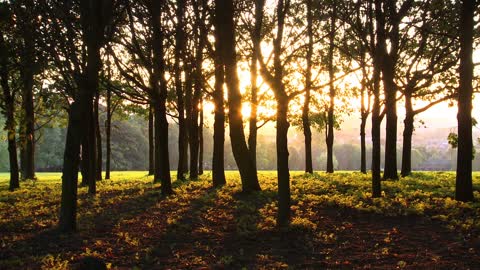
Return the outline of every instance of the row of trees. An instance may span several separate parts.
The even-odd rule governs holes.
[[[0,75],[2,90],[2,110],[5,115],[9,146],[12,190],[18,187],[16,120],[20,119],[21,167],[26,178],[34,178],[33,151],[35,124],[41,126],[35,118],[35,110],[47,120],[61,106],[68,112],[68,127],[64,157],[60,227],[66,231],[75,230],[78,170],[81,164],[83,184],[88,185],[90,194],[96,194],[96,180],[101,180],[102,154],[99,114],[100,103],[106,105],[106,172],[109,179],[111,122],[113,111],[120,109],[146,110],[149,115],[150,170],[164,195],[172,195],[169,154],[169,122],[175,121],[179,128],[177,179],[196,178],[201,174],[203,106],[207,101],[214,104],[214,122],[212,172],[213,186],[225,184],[224,162],[225,123],[228,122],[233,155],[240,173],[244,193],[260,190],[256,167],[257,130],[270,120],[275,120],[279,202],[278,225],[288,225],[290,210],[288,131],[291,123],[301,127],[305,136],[305,171],[312,173],[312,126],[325,131],[327,154],[327,172],[334,172],[333,152],[334,130],[339,127],[343,113],[352,113],[349,104],[353,98],[360,98],[361,171],[366,172],[366,123],[370,115],[372,123],[372,197],[381,197],[380,144],[380,124],[386,118],[385,159],[384,179],[397,179],[397,103],[403,99],[406,110],[401,175],[411,174],[411,150],[415,116],[446,100],[457,99],[459,110],[458,158],[456,199],[466,201],[473,199],[471,179],[471,122],[473,66],[472,62],[475,1],[467,0],[458,3],[445,0],[346,1],[280,0],[221,1],[155,0],[138,1],[120,0],[38,0],[1,1]],[[250,84],[243,95],[238,71],[246,66],[249,72]],[[242,107],[247,100],[251,108],[246,137]],[[263,116],[262,109],[269,106],[276,109],[275,115]],[[15,118],[15,102],[22,102],[20,117]]]

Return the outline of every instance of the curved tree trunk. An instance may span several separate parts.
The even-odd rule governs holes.
[[[458,142],[457,159],[456,182],[455,199],[461,201],[473,201],[472,170],[472,149],[473,145],[472,138],[472,119],[471,115],[472,107],[472,96],[473,90],[472,86],[473,74],[473,64],[472,60],[473,48],[474,14],[477,5],[475,0],[464,0],[462,4],[460,20],[460,67],[458,97]]]
[[[235,35],[233,18],[234,6],[232,0],[215,1],[216,28],[218,27],[220,40],[222,43],[221,49],[222,61],[225,67],[225,80],[228,90],[228,100],[230,132],[232,151],[240,173],[242,184],[242,188],[244,192],[248,192],[260,190],[257,174],[256,167],[253,161],[245,140],[241,110],[243,106],[241,102],[242,98],[239,87],[239,82],[237,72],[237,66],[235,44]]]

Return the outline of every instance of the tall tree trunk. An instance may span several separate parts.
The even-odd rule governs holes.
[[[3,90],[3,101],[4,103],[2,107],[4,115],[6,119],[4,130],[8,131],[7,132],[9,159],[10,175],[9,190],[12,191],[17,188],[19,188],[19,172],[17,155],[16,136],[15,120],[14,116],[15,108],[15,101],[13,93],[8,82],[9,78],[8,69],[8,61],[6,56],[0,55],[0,83]],[[7,49],[6,48],[4,39],[2,34],[0,34],[0,50],[4,53]]]
[[[290,187],[289,174],[288,159],[289,155],[288,148],[288,134],[289,124],[287,119],[288,107],[288,97],[285,95],[277,95],[277,130],[276,135],[277,149],[277,161],[278,183],[278,195],[279,201],[278,208],[277,225],[284,226],[289,224],[290,216]]]
[[[381,11],[381,6],[382,0],[375,0],[375,16],[377,33],[376,34],[376,39],[374,33],[371,33],[372,37],[371,38],[375,50],[373,53],[373,95],[374,99],[372,109],[372,188],[372,197],[375,198],[381,197],[381,151],[380,138],[381,134],[380,131],[381,127],[380,106],[381,108],[380,99],[380,85],[383,56],[383,48],[385,45],[385,35],[384,31],[385,25],[385,20],[382,12]],[[369,7],[370,11],[370,16],[373,17],[372,10],[371,2]],[[372,32],[374,26],[370,26]],[[375,44],[375,39],[378,42]]]
[[[302,114],[302,119],[303,129],[305,141],[305,173],[313,173],[312,152],[312,135],[309,116],[309,109],[311,96],[312,74],[311,70],[312,68],[313,42],[313,25],[312,4],[312,0],[307,0],[306,4],[307,6],[307,26],[308,42],[306,60],[307,64],[306,68],[305,83],[305,100],[303,105]]]
[[[167,84],[165,77],[165,64],[163,43],[164,35],[161,24],[161,16],[162,2],[154,0],[152,0],[151,10],[152,18],[153,37],[152,41],[153,45],[153,86],[152,88],[154,93],[155,133],[155,148],[156,152],[155,159],[155,182],[161,182],[161,191],[162,195],[168,195],[173,194],[171,183],[168,142],[168,127],[166,102],[168,93]]]
[[[89,99],[88,106],[88,112],[87,114],[88,122],[86,130],[87,134],[88,160],[87,158],[88,170],[88,195],[95,195],[96,193],[97,159],[97,152],[96,129],[96,125],[94,107],[94,99],[93,95],[90,101]]]
[[[216,38],[215,47],[215,83],[213,96],[214,108],[214,123],[213,146],[212,169],[212,178],[213,186],[216,187],[226,184],[224,164],[224,152],[225,130],[225,119],[224,96],[224,92],[223,88],[224,82],[224,68],[220,53],[221,49],[219,39]],[[216,37],[219,37],[217,28],[216,27],[215,32]]]
[[[277,225],[281,227],[289,225],[290,219],[290,188],[289,167],[288,160],[289,156],[288,147],[288,135],[289,123],[287,119],[289,98],[286,92],[285,86],[283,83],[283,68],[281,58],[284,23],[286,14],[289,4],[288,0],[286,6],[283,0],[279,0],[277,6],[277,35],[273,44],[274,56],[274,74],[273,85],[275,97],[277,105],[276,119],[277,123],[276,139],[278,186],[278,204]]]
[[[154,112],[153,105],[149,104],[148,126],[149,146],[149,164],[148,175],[154,175],[155,161],[155,153],[154,132]]]
[[[256,169],[257,165],[256,157],[257,153],[257,137],[258,129],[257,124],[258,120],[257,117],[258,95],[258,89],[257,80],[258,76],[257,59],[259,51],[261,39],[261,31],[263,23],[263,9],[265,4],[265,0],[255,0],[255,22],[254,31],[252,37],[253,48],[252,53],[252,57],[250,66],[251,86],[251,94],[250,105],[251,107],[249,123],[249,127],[248,146],[251,157]]]
[[[330,101],[328,109],[327,126],[326,142],[327,148],[327,173],[334,173],[333,154],[334,132],[334,126],[335,118],[334,120],[335,102],[336,90],[333,82],[335,77],[334,62],[333,56],[334,56],[335,41],[336,17],[336,6],[334,3],[332,6],[332,11],[330,20],[329,43],[328,57],[329,83],[329,95]]]
[[[187,123],[185,116],[185,112],[184,93],[182,85],[181,74],[183,70],[180,65],[185,48],[184,17],[185,9],[185,0],[178,0],[176,12],[177,23],[175,37],[175,58],[174,65],[175,87],[177,99],[178,119],[179,130],[178,145],[179,157],[177,169],[177,180],[183,180],[188,170],[188,156]]]
[[[366,107],[365,102],[365,96],[367,89],[367,84],[366,86],[368,74],[365,68],[366,67],[362,67],[362,79],[360,91],[361,97],[361,108],[360,112],[361,116],[360,131],[361,153],[361,162],[360,171],[365,174],[367,173],[366,154],[366,124],[370,109],[370,101],[371,99],[369,94],[367,94],[368,102],[368,108]],[[366,53],[365,47],[362,46],[361,53],[361,58],[360,62],[362,66],[366,65],[365,57]]]
[[[461,201],[473,201],[472,170],[472,149],[473,145],[472,138],[472,119],[471,115],[472,105],[472,96],[473,90],[472,86],[473,74],[473,64],[472,60],[473,48],[474,16],[474,12],[477,5],[475,0],[463,0],[460,17],[460,60],[458,98],[458,142],[457,159],[456,182],[455,199]]]
[[[99,95],[97,92],[95,99],[94,110],[95,124],[96,146],[96,176],[95,178],[97,181],[102,180],[102,150],[101,133],[99,119]]]
[[[414,128],[414,116],[415,116],[412,105],[412,98],[411,94],[408,89],[405,94],[405,103],[406,115],[404,121],[403,143],[402,154],[402,158],[401,177],[405,177],[411,174],[412,169],[411,168],[411,159],[412,139]]]
[[[199,163],[198,167],[199,175],[202,175],[203,173],[203,167],[204,149],[203,130],[204,122],[204,118],[203,101],[201,101],[199,119],[200,117],[199,130]]]
[[[196,38],[197,46],[195,54],[194,83],[194,89],[191,107],[191,116],[189,125],[190,131],[189,135],[190,145],[190,179],[197,179],[199,174],[198,166],[199,154],[199,107],[202,94],[203,84],[202,66],[204,61],[203,56],[205,45],[206,30],[202,25],[205,18],[206,9],[204,1],[199,1],[202,6],[202,10],[198,11],[198,2],[194,7],[197,18],[196,19],[196,24],[198,29]]]
[[[192,69],[193,69],[192,64],[188,64],[185,70],[185,101],[186,113],[185,117],[187,130],[186,133],[186,137],[188,145],[188,153],[186,157],[188,162],[185,164],[190,165],[190,162],[192,153],[191,138],[190,133],[193,120],[192,119],[193,85],[193,77],[194,77]],[[188,165],[189,179],[190,177],[190,167]]]
[[[235,44],[235,32],[233,19],[234,9],[233,0],[221,1],[217,0],[215,3],[216,29],[218,26],[219,38],[220,36],[222,61],[225,67],[225,80],[228,91],[228,106],[229,110],[228,114],[230,127],[230,136],[233,154],[240,173],[242,184],[242,188],[243,192],[248,192],[260,190],[257,174],[256,167],[252,159],[245,139],[242,116],[241,112],[242,108],[242,98],[239,87],[239,81],[237,72],[237,68]]]
[[[366,169],[366,137],[365,139],[366,133],[366,124],[368,116],[368,111],[365,106],[365,90],[366,92],[365,80],[362,80],[361,93],[361,119],[360,130],[361,152],[361,162],[360,171],[365,174],[366,174],[367,170]],[[366,76],[366,74],[363,75]]]
[[[82,112],[86,112],[82,106],[85,101],[75,101],[70,107],[68,124],[64,156],[64,162],[62,178],[62,184],[61,205],[59,223],[60,230],[66,232],[71,232],[76,230],[77,195],[78,171],[80,148],[83,139],[85,131],[83,127],[86,121],[84,117],[82,117]],[[87,98],[84,94],[83,99]]]
[[[397,123],[396,102],[396,98],[397,88],[394,81],[394,71],[393,64],[390,57],[386,57],[383,65],[387,66],[383,70],[383,77],[385,97],[386,119],[386,127],[385,150],[385,166],[383,178],[386,179],[391,179],[393,180],[398,179],[397,166],[396,150],[397,142]]]
[[[102,24],[109,21],[107,14],[112,7],[103,1],[89,1],[85,0],[80,2],[80,16],[83,23],[83,40],[86,47],[86,68],[83,74],[78,92],[74,102],[71,107],[67,132],[66,146],[65,148],[62,181],[62,190],[59,226],[61,230],[67,232],[74,231],[76,227],[77,184],[80,147],[82,140],[86,135],[93,138],[92,143],[89,144],[89,149],[95,149],[94,141],[95,137],[94,129],[89,129],[93,126],[93,98],[98,91],[99,73],[101,68],[100,49],[103,40],[105,25]],[[94,172],[95,162],[90,162],[91,169],[90,172]],[[97,20],[102,17],[105,20]],[[94,185],[96,181],[91,181]],[[92,192],[89,187],[89,193]]]
[[[397,11],[397,0],[393,0],[391,1],[385,1],[385,6],[384,17],[386,13],[389,17],[389,24],[391,24],[388,33],[390,47],[387,51],[387,46],[382,46],[382,54],[384,55],[382,67],[383,80],[385,100],[386,120],[385,156],[385,166],[383,178],[386,179],[398,180],[397,163],[397,110],[396,106],[397,92],[397,86],[395,82],[395,78],[396,64],[398,56],[399,44],[399,27],[401,19]],[[409,8],[406,6],[402,5],[402,9],[404,7]]]
[[[22,175],[24,179],[35,179],[35,166],[34,162],[35,150],[35,145],[34,126],[35,122],[34,111],[33,90],[34,80],[34,73],[32,69],[33,68],[28,66],[30,65],[25,63],[23,69],[22,75],[23,89],[23,95],[24,127],[22,128],[24,131],[23,137],[24,140],[22,160]],[[30,55],[33,54],[32,47],[26,51],[31,51],[26,54]]]
[[[215,71],[215,82],[213,95],[214,111],[214,123],[213,146],[212,169],[212,178],[213,186],[216,187],[226,184],[224,164],[224,152],[225,130],[225,117],[224,94],[224,88],[225,70],[221,54],[222,46],[222,42],[220,42],[220,35],[219,30],[216,26],[214,31],[215,37],[215,53],[214,57]],[[215,25],[221,23],[215,21]],[[214,20],[218,19],[216,16]]]
[[[189,135],[190,157],[190,179],[198,179],[198,165],[199,143],[199,136],[198,138],[199,130],[198,118],[199,114],[198,108],[200,92],[199,80],[201,75],[197,74],[195,76],[194,92],[192,100],[189,127]],[[197,73],[200,73],[200,71],[194,71]],[[197,66],[197,68],[201,68],[201,66]]]
[[[106,145],[106,154],[105,175],[105,179],[110,179],[110,175],[111,155],[111,125],[112,115],[111,94],[111,90],[109,85],[107,89],[107,90],[106,111],[107,113],[105,125]]]

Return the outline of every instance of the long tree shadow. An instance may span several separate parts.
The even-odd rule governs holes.
[[[122,227],[122,221],[131,219],[147,211],[164,200],[160,193],[159,188],[149,183],[141,183],[127,190],[108,190],[92,198],[84,193],[79,195],[77,233],[69,234],[61,233],[56,227],[56,222],[45,228],[34,229],[26,233],[23,229],[28,222],[35,221],[35,217],[29,217],[24,220],[13,220],[2,225],[1,231],[5,234],[12,234],[11,239],[17,239],[11,243],[2,243],[6,246],[0,250],[0,267],[16,267],[26,264],[36,264],[41,263],[41,258],[50,255],[57,256],[61,254],[65,258],[72,256],[78,258],[80,254],[90,255],[85,253],[86,248],[99,239],[109,239],[115,241],[117,237],[113,231],[117,227]],[[174,184],[178,188],[188,183],[188,181],[184,181]],[[10,265],[3,265],[7,258]],[[16,235],[23,231],[24,235]]]

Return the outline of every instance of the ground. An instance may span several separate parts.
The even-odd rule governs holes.
[[[259,177],[264,191],[242,195],[238,172],[227,172],[228,185],[218,189],[212,189],[209,171],[195,181],[174,182],[175,196],[160,197],[159,188],[145,172],[114,172],[112,179],[98,182],[97,197],[88,196],[84,187],[79,190],[79,203],[78,232],[74,234],[60,234],[56,229],[58,218],[61,185],[60,174],[38,174],[38,181],[22,181],[20,190],[8,192],[7,174],[0,177],[0,269],[67,269],[77,264],[80,259],[87,256],[99,257],[112,269],[350,269],[473,269],[480,267],[480,175],[474,174],[475,203],[454,202],[454,173],[418,173],[398,181],[382,182],[383,198],[370,199],[370,176],[351,172],[305,174],[293,171],[291,178],[292,194],[292,222],[290,228],[277,228],[275,223],[276,207],[276,177],[274,172],[260,172]]]

